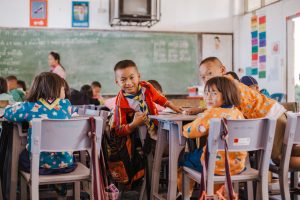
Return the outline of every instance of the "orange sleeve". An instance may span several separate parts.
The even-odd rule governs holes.
[[[131,133],[129,128],[129,124],[127,123],[126,122],[126,113],[122,112],[122,108],[121,110],[118,106],[117,108],[116,106],[113,118],[114,119],[112,128],[115,129],[117,135],[121,136],[128,135]]]
[[[165,105],[168,101],[166,97],[162,95],[149,83],[148,85],[149,89],[150,94],[151,93],[153,101],[157,104],[159,104],[161,106],[165,107]]]
[[[187,138],[198,138],[204,136],[208,134],[209,126],[210,119],[212,118],[211,112],[210,110],[206,110],[203,114],[203,116],[196,119],[192,122],[188,124],[186,124],[183,128],[183,136]]]

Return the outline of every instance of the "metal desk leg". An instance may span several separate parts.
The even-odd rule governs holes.
[[[179,137],[181,130],[181,124],[171,124],[171,129],[169,135],[169,171],[168,190],[168,200],[172,200],[176,199],[177,187],[177,178],[178,164],[178,160],[180,152],[181,152],[184,147],[184,146],[180,145],[179,138]]]
[[[155,153],[153,167],[152,173],[151,190],[151,199],[157,199],[158,197],[159,186],[159,182],[160,174],[161,164],[163,153],[164,150],[167,145],[167,133],[168,131],[162,129],[162,123],[160,123],[158,133],[158,138],[157,140]]]

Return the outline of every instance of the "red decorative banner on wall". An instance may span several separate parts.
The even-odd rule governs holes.
[[[48,1],[46,0],[30,0],[30,26],[37,27],[46,27],[48,24]]]

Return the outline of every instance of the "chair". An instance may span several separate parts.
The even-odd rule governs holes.
[[[258,164],[258,170],[254,169],[249,166],[247,166],[246,170],[239,174],[231,176],[233,182],[247,182],[248,187],[251,187],[251,181],[255,180],[259,182],[256,193],[257,197],[256,199],[268,199],[268,176],[269,162],[270,160],[273,142],[275,132],[276,120],[272,119],[250,119],[246,120],[228,120],[228,131],[229,129],[228,147],[229,151],[237,152],[238,151],[259,151],[260,157]],[[225,176],[215,176],[214,173],[217,150],[224,150],[223,142],[220,137],[220,135],[222,128],[221,119],[211,119],[210,128],[208,138],[209,156],[207,174],[207,194],[212,196],[214,189],[214,183],[225,183]],[[191,178],[200,184],[201,178],[201,173],[187,167],[183,167],[183,200],[189,199],[188,191],[189,189],[189,181]],[[248,199],[254,199],[251,193],[248,190]],[[240,141],[240,145],[237,141]]]
[[[275,100],[279,102],[281,102],[283,99],[285,95],[282,93],[272,93],[274,94],[270,95],[270,98]]]
[[[109,109],[107,107],[103,106],[86,105],[81,106],[83,107],[77,107],[78,109],[78,114],[81,115],[100,116],[99,115],[101,111],[106,111],[107,113]]]
[[[27,199],[27,191],[26,183],[30,188],[31,199],[35,200],[39,200],[39,185],[63,183],[75,183],[74,192],[75,199],[80,199],[80,181],[87,180],[91,180],[92,174],[92,167],[89,169],[79,162],[77,164],[77,168],[71,173],[55,175],[39,175],[39,165],[40,153],[44,151],[47,152],[80,151],[87,150],[91,153],[91,145],[90,140],[87,134],[90,129],[90,126],[88,118],[81,118],[76,119],[60,120],[34,119],[32,122],[32,137],[31,157],[32,155],[31,164],[31,172],[27,173],[23,171],[20,171],[21,177],[21,195],[22,199]],[[99,117],[95,117],[96,125],[97,147],[100,151],[103,127],[103,119]]]
[[[270,165],[270,169],[273,173],[277,173],[279,175],[280,191],[282,199],[289,200],[290,198],[289,184],[288,175],[289,172],[296,172],[295,170],[291,169],[289,169],[289,164],[291,156],[292,148],[294,144],[300,144],[300,113],[297,113],[287,112],[287,123],[284,136],[282,151],[282,155],[279,166],[275,165]],[[295,181],[291,181],[291,185],[293,189],[298,187],[298,179],[297,177]]]

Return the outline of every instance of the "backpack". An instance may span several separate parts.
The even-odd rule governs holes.
[[[112,179],[117,183],[125,185],[129,188],[131,188],[132,184],[137,181],[142,179],[144,175],[145,171],[144,172],[145,164],[145,157],[143,153],[141,142],[138,133],[137,129],[128,136],[118,136],[113,129],[109,134],[104,134],[103,139],[102,148],[104,152],[108,168]]]

